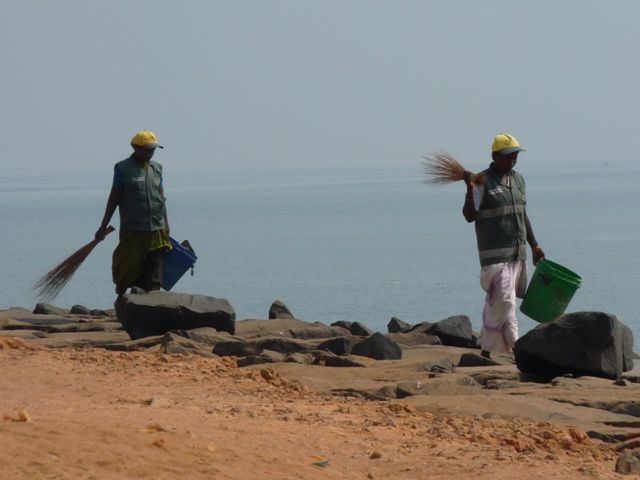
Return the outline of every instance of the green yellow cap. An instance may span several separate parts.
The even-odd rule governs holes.
[[[524,149],[520,147],[520,145],[516,138],[511,135],[507,134],[499,134],[495,136],[492,146],[492,153],[498,153],[502,155],[507,155],[511,153],[517,152],[524,151]]]
[[[157,143],[157,139],[156,135],[152,132],[148,130],[144,130],[136,133],[131,140],[131,145],[148,149],[165,148]]]

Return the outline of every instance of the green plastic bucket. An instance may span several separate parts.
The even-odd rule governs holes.
[[[581,284],[581,277],[567,268],[549,260],[544,259],[539,261],[531,279],[520,307],[520,311],[532,319],[541,323],[551,322],[563,314],[575,293]]]

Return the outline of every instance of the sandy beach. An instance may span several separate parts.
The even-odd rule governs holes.
[[[615,401],[617,405],[637,404],[640,385],[627,381],[618,387],[611,380],[591,377],[557,379],[552,385],[519,380],[517,369],[507,358],[495,367],[459,367],[452,374],[430,375],[418,367],[426,361],[445,358],[457,359],[466,349],[442,346],[419,346],[404,349],[402,361],[376,361],[361,357],[362,367],[333,367],[286,362],[238,368],[236,358],[165,353],[160,349],[124,353],[94,348],[52,348],[14,336],[0,337],[0,433],[2,478],[83,479],[186,478],[253,479],[347,478],[360,479],[470,478],[479,479],[536,478],[630,478],[614,472],[619,452],[637,447],[638,418],[603,405]],[[393,382],[419,391],[404,398],[373,400],[370,394]],[[593,434],[620,438],[616,444],[595,439]]]

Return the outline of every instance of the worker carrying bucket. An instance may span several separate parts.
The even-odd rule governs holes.
[[[144,130],[135,134],[131,140],[132,154],[125,159],[115,164],[113,182],[101,225],[95,234],[96,240],[100,241],[105,237],[108,224],[117,206],[120,216],[120,228],[119,243],[113,254],[112,273],[116,294],[123,294],[130,287],[136,287],[145,291],[158,290],[163,287],[168,291],[188,268],[192,268],[196,260],[192,250],[183,248],[169,237],[169,227],[163,185],[162,165],[152,160],[157,148],[164,148],[158,144],[157,136],[152,131]],[[163,272],[167,258],[167,273]],[[179,251],[169,254],[174,248]]]
[[[491,352],[499,353],[511,351],[518,337],[518,326],[516,316],[516,297],[523,298],[527,284],[526,259],[526,244],[530,244],[534,265],[544,258],[545,254],[535,238],[526,210],[526,190],[524,177],[514,170],[519,154],[524,150],[514,136],[507,134],[497,134],[492,143],[492,162],[487,169],[477,175],[465,169],[457,160],[444,151],[425,158],[425,170],[429,182],[444,183],[463,180],[467,188],[462,214],[469,223],[474,223],[481,267],[480,282],[482,288],[486,293],[482,317],[482,327],[478,338],[483,356],[490,358]]]

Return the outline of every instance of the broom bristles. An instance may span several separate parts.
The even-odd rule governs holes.
[[[423,157],[423,163],[425,178],[424,182],[438,184],[446,184],[459,181],[464,180],[465,172],[468,172],[458,160],[452,155],[445,151],[439,151]],[[471,175],[471,181],[480,185],[484,183],[484,176],[481,174],[475,174],[470,171]]]
[[[95,247],[101,241],[95,239],[79,249],[57,265],[44,275],[36,282],[32,288],[37,298],[42,301],[48,301],[55,298],[69,281],[73,275]],[[105,233],[108,234],[116,230],[110,225]]]

